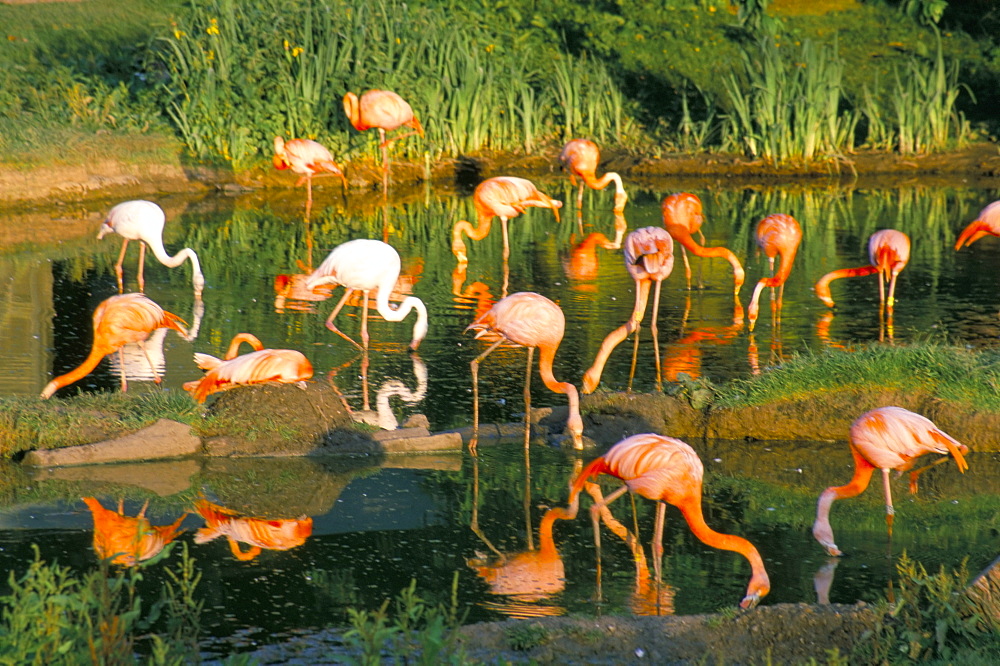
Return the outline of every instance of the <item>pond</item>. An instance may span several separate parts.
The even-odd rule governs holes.
[[[612,192],[587,192],[581,212],[566,180],[538,180],[539,189],[565,202],[559,224],[549,210],[532,209],[510,222],[511,258],[504,262],[499,226],[483,241],[468,241],[469,264],[462,272],[450,250],[451,228],[460,219],[475,219],[470,196],[430,189],[391,205],[380,205],[376,196],[341,198],[338,186],[319,187],[307,222],[302,190],[205,197],[172,196],[157,200],[167,212],[166,244],[171,254],[186,246],[197,250],[207,280],[201,308],[194,303],[189,266],[169,269],[151,259],[145,266],[146,294],[195,328],[191,342],[169,332],[152,347],[168,391],[201,376],[192,353],[222,355],[235,333],[252,332],[268,347],[299,349],[312,361],[317,380],[333,382],[353,410],[378,409],[389,424],[421,412],[436,432],[472,423],[471,360],[488,346],[463,330],[494,301],[516,291],[538,291],[558,303],[567,317],[566,335],[554,361],[556,378],[578,384],[606,335],[629,318],[635,291],[618,250],[592,245],[594,231],[615,238]],[[241,514],[312,520],[311,532],[288,547],[239,561],[222,539],[195,538],[205,520],[194,514],[183,519],[183,534],[201,568],[210,631],[225,646],[245,646],[309,628],[345,623],[347,606],[374,608],[416,578],[419,590],[445,602],[455,574],[468,621],[556,613],[643,613],[658,610],[699,614],[737,603],[745,589],[750,570],[740,556],[707,548],[693,537],[676,511],[668,513],[664,575],[669,587],[658,592],[640,581],[626,547],[606,531],[599,581],[588,512],[555,527],[556,556],[543,551],[537,530],[544,507],[563,505],[578,456],[538,441],[526,462],[521,438],[481,448],[481,454],[391,461],[349,460],[222,461],[182,470],[180,486],[154,489],[148,515],[156,526],[172,523],[204,497]],[[695,190],[704,203],[706,244],[732,248],[747,270],[740,298],[744,309],[756,281],[767,274],[767,259],[755,255],[754,225],[768,213],[791,213],[803,226],[803,241],[784,292],[780,321],[772,316],[767,292],[752,335],[733,304],[731,267],[725,260],[691,258],[696,290],[686,291],[681,257],[663,287],[658,336],[662,379],[669,382],[682,373],[722,383],[779,364],[791,353],[877,341],[947,340],[979,348],[996,346],[999,332],[995,242],[987,239],[957,253],[952,249],[958,233],[998,193],[955,185],[951,187]],[[761,549],[773,588],[764,603],[815,601],[819,590],[835,603],[873,599],[893,576],[877,488],[833,511],[838,544],[853,557],[830,562],[809,532],[818,492],[850,478],[850,459],[845,442],[697,442],[695,446],[706,466],[706,519],[713,528],[746,536]],[[114,271],[121,239],[113,234],[99,242],[88,236],[0,254],[0,274],[9,273],[0,324],[0,394],[37,395],[48,380],[78,365],[89,351],[91,314],[98,303],[118,291]],[[340,243],[357,238],[385,239],[401,254],[405,289],[425,301],[431,326],[416,355],[407,354],[413,320],[391,324],[372,314],[370,362],[322,324],[342,292],[325,301],[307,301],[283,290]],[[943,464],[927,474],[915,501],[901,491],[892,551],[910,553],[929,567],[957,567],[966,555],[974,573],[996,557],[997,533],[973,524],[978,497],[997,498],[996,455],[972,453],[968,475]],[[112,477],[114,493],[66,476],[29,482],[40,499],[65,488],[65,501],[22,502],[0,513],[0,567],[23,570],[37,542],[43,557],[82,568],[94,564],[92,518],[79,497],[87,491],[113,509],[129,480],[151,475],[130,469]],[[899,277],[893,321],[880,317],[874,276],[834,282],[834,312],[811,292],[816,279],[834,268],[867,265],[867,236],[882,227],[902,230],[912,239],[912,259]],[[519,422],[523,410],[524,350],[502,347],[485,359],[479,379],[483,422]],[[626,341],[612,353],[601,381],[610,390],[656,391],[657,373],[647,311],[638,346]],[[673,190],[667,185],[631,189],[625,217],[626,230],[661,225],[660,201]],[[533,570],[536,593],[496,595],[499,561]],[[112,354],[89,376],[56,395],[118,388],[117,358]],[[154,390],[145,360],[137,350],[126,358],[131,390]],[[566,399],[545,389],[535,373],[532,406],[564,405]],[[336,320],[343,331],[358,338],[358,308],[349,304]],[[653,512],[650,502],[637,501],[639,526],[648,547]],[[131,247],[124,267],[127,289],[135,289],[136,251]],[[125,515],[138,514],[144,490],[127,492]],[[613,505],[618,518],[631,525],[628,499]],[[97,226],[106,208],[80,212]]]

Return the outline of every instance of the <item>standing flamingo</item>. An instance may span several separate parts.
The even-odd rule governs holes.
[[[360,98],[352,92],[347,92],[343,98],[344,111],[353,127],[360,132],[373,128],[378,128],[382,153],[384,183],[387,180],[389,168],[388,148],[391,143],[416,133],[423,137],[424,132],[410,105],[395,92],[375,89],[363,93]],[[398,135],[391,139],[386,140],[386,132],[395,130],[404,126],[411,127],[412,131]]]
[[[1000,201],[995,201],[986,206],[980,213],[978,217],[963,230],[956,241],[955,250],[960,250],[963,246],[967,246],[988,235],[1000,236]]]
[[[772,214],[759,221],[756,232],[757,243],[768,258],[772,276],[758,280],[748,308],[749,330],[753,331],[758,314],[760,293],[766,287],[780,287],[777,303],[772,302],[772,309],[780,310],[784,285],[790,273],[802,235],[800,224],[791,215],[781,214]],[[774,262],[777,255],[781,256],[779,271],[774,274]]]
[[[905,267],[909,259],[910,251],[910,240],[905,233],[890,228],[875,232],[870,236],[868,246],[870,265],[865,267],[839,269],[825,274],[815,285],[815,293],[827,307],[834,307],[830,289],[830,282],[841,278],[872,275],[870,274],[879,273],[880,307],[886,307],[891,313],[894,306],[894,294],[897,276]],[[889,284],[888,300],[885,295],[885,283]]]
[[[171,313],[167,312],[142,293],[131,293],[112,296],[98,305],[93,314],[93,342],[90,354],[77,368],[50,381],[39,396],[43,399],[48,399],[59,389],[81,379],[92,371],[105,356],[117,350],[120,358],[122,392],[127,390],[127,383],[124,371],[125,365],[122,348],[126,344],[135,342],[146,352],[144,343],[152,332],[159,328],[171,328],[187,338],[187,333],[182,326],[183,320]],[[146,353],[153,372],[155,382],[159,384],[161,380],[153,362]]]
[[[614,182],[616,186],[614,209],[615,214],[622,214],[628,197],[624,189],[620,175],[614,172],[607,172],[599,180],[596,176],[596,172],[600,159],[600,150],[595,142],[585,139],[573,139],[566,144],[560,154],[559,159],[570,173],[571,184],[576,185],[579,177],[577,204],[577,211],[582,210],[584,190],[585,186],[597,190],[603,190],[609,183]]]
[[[153,526],[145,516],[148,499],[136,517],[124,516],[123,500],[119,501],[117,512],[106,508],[94,497],[81,498],[91,511],[94,525],[93,547],[99,559],[110,559],[112,564],[124,566],[134,566],[139,562],[151,559],[158,554],[182,532],[180,526],[188,513],[182,514],[174,523],[164,526]]]
[[[661,207],[664,226],[674,240],[681,245],[688,291],[691,287],[691,271],[687,255],[688,249],[696,256],[709,258],[716,257],[723,257],[732,265],[734,278],[734,297],[738,298],[739,292],[745,280],[745,272],[739,260],[733,252],[724,247],[705,247],[695,242],[693,235],[697,233],[704,239],[700,231],[703,221],[702,202],[696,195],[689,193],[675,193],[665,198]]]
[[[593,505],[590,510],[595,530],[595,541],[599,544],[599,522],[602,513],[608,505],[627,491],[631,491],[656,502],[657,506],[652,550],[657,581],[661,580],[662,541],[666,502],[680,509],[694,535],[706,545],[739,553],[749,561],[752,572],[746,595],[739,605],[744,609],[753,608],[770,590],[769,579],[758,550],[743,537],[715,532],[705,523],[702,508],[703,465],[694,450],[682,440],[651,433],[630,436],[620,441],[584,468],[571,484],[569,507],[549,510],[559,519],[575,519],[578,510],[580,493],[592,478],[604,473],[622,480],[624,485]]]
[[[165,214],[157,204],[144,200],[134,200],[118,204],[110,210],[98,233],[98,240],[111,233],[116,233],[123,238],[123,245],[115,268],[119,289],[119,293],[123,293],[123,271],[122,267],[129,240],[139,241],[138,283],[140,292],[144,292],[144,260],[146,245],[150,247],[155,257],[164,265],[171,268],[179,266],[186,260],[190,260],[192,267],[192,281],[195,297],[200,299],[205,283],[196,252],[186,247],[172,257],[167,254],[163,246],[162,235],[165,222]]]
[[[323,284],[343,285],[347,291],[326,320],[327,328],[341,336],[362,350],[368,349],[369,337],[367,328],[369,295],[372,290],[377,290],[376,309],[385,320],[393,322],[403,321],[412,309],[417,312],[410,349],[416,350],[428,330],[427,311],[422,301],[415,297],[406,297],[395,310],[389,306],[389,296],[399,277],[401,266],[400,257],[394,248],[378,240],[356,239],[337,246],[306,281],[306,288],[311,290]],[[354,291],[363,292],[361,336],[363,344],[359,344],[339,330],[332,322]]]
[[[314,177],[326,172],[340,177],[345,191],[347,187],[346,178],[342,170],[335,162],[329,150],[321,144],[315,141],[307,139],[291,139],[286,142],[282,136],[275,136],[274,141],[274,149],[273,164],[275,168],[281,170],[290,169],[301,176],[296,183],[296,187],[301,186],[304,181],[307,186],[307,211],[311,210],[312,198],[311,182]]]
[[[461,237],[463,232],[472,240],[480,241],[490,233],[493,216],[500,217],[503,233],[504,249],[503,256],[505,260],[509,257],[509,244],[507,228],[507,221],[521,214],[529,207],[539,207],[552,209],[557,222],[560,222],[558,209],[562,206],[562,202],[552,199],[538,190],[531,181],[517,177],[501,176],[488,179],[478,185],[473,196],[473,202],[477,215],[477,224],[474,228],[469,221],[463,220],[456,223],[452,232],[452,251],[459,262],[467,263],[468,259],[465,244]]]
[[[240,386],[270,382],[285,383],[299,383],[304,389],[305,381],[313,377],[313,368],[309,360],[299,351],[286,349],[265,349],[259,339],[248,333],[240,333],[233,337],[224,359],[197,352],[193,357],[199,368],[208,371],[201,379],[184,383],[183,388],[190,393],[196,402],[203,403],[208,395]],[[236,356],[242,342],[250,344],[255,351],[241,356]]]
[[[554,357],[564,335],[565,317],[560,307],[546,297],[533,292],[518,292],[500,300],[465,330],[476,330],[476,339],[489,335],[501,336],[498,340],[471,362],[474,388],[474,431],[478,432],[479,397],[478,388],[478,371],[480,363],[501,344],[507,342],[528,348],[527,365],[524,394],[526,405],[530,404],[530,382],[532,358],[535,346],[540,349],[539,372],[546,387],[555,392],[566,394],[569,401],[569,414],[567,425],[575,449],[583,449],[582,433],[583,424],[579,408],[579,398],[577,388],[571,383],[557,381],[553,374]]]
[[[645,313],[651,283],[655,283],[655,288],[651,328],[654,339],[658,382],[659,378],[659,353],[657,339],[657,319],[662,281],[670,275],[674,262],[672,237],[663,229],[658,227],[646,227],[630,232],[625,240],[624,254],[626,268],[635,282],[635,305],[628,321],[613,331],[604,339],[593,364],[586,372],[583,379],[583,393],[591,393],[598,386],[605,364],[614,348],[630,334],[638,330]]]
[[[857,496],[866,489],[875,470],[881,470],[883,478],[887,528],[891,539],[894,511],[890,490],[889,471],[896,470],[900,473],[910,470],[918,457],[932,452],[946,455],[933,464],[910,472],[910,493],[917,493],[917,477],[930,466],[947,460],[949,454],[953,456],[960,472],[964,473],[969,466],[962,455],[968,452],[967,447],[939,429],[927,418],[896,406],[876,408],[860,416],[850,427],[850,447],[855,465],[854,475],[847,485],[825,489],[818,499],[816,519],[812,530],[815,538],[831,556],[843,555],[835,543],[829,515],[833,501]]]

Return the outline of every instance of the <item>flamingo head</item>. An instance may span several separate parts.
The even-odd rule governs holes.
[[[761,571],[752,577],[747,590],[747,594],[740,603],[740,608],[746,610],[756,607],[762,598],[766,596],[770,590],[770,584],[769,579],[765,571]]]
[[[832,529],[828,521],[817,520],[814,525],[812,531],[814,537],[826,551],[829,556],[836,557],[843,555],[842,551],[835,545]]]
[[[962,231],[957,240],[954,249],[957,251],[966,246],[969,246],[976,241],[991,233],[989,225],[981,219],[977,219],[971,223]]]

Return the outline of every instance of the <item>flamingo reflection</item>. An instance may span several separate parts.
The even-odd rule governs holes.
[[[203,544],[222,536],[226,537],[232,554],[240,561],[252,561],[264,550],[288,550],[302,545],[313,532],[313,519],[307,516],[291,519],[276,519],[245,516],[201,498],[195,502],[195,510],[206,522],[206,527],[198,528],[193,539],[196,544]],[[246,552],[240,548],[241,543],[250,545]]]
[[[596,291],[596,287],[592,283],[598,278],[599,260],[599,250],[617,250],[621,248],[624,235],[627,225],[623,216],[616,215],[616,231],[614,240],[608,238],[603,233],[595,232],[588,234],[578,243],[574,243],[571,247],[568,258],[563,261],[564,271],[568,278],[576,283],[573,288],[577,290]]]
[[[742,307],[735,304],[732,323],[725,326],[700,326],[694,328],[681,338],[665,346],[663,361],[663,376],[666,381],[676,382],[682,373],[695,380],[702,375],[702,358],[706,348],[727,345],[737,338],[742,331],[744,324]],[[685,317],[690,309],[690,295],[686,300]]]
[[[638,330],[645,313],[650,287],[655,281],[655,287],[651,327],[654,343],[657,383],[661,385],[661,374],[659,352],[657,319],[662,281],[670,275],[674,262],[672,237],[663,229],[658,227],[645,227],[629,233],[625,240],[624,249],[625,266],[635,283],[635,303],[631,316],[627,322],[607,335],[600,348],[593,364],[585,373],[583,379],[583,393],[592,393],[599,383],[605,365],[613,349],[630,334],[635,332],[638,340]]]
[[[585,139],[573,139],[566,144],[560,154],[559,159],[565,168],[569,171],[571,184],[576,185],[579,178],[577,201],[577,211],[582,212],[584,188],[589,187],[595,190],[602,190],[613,181],[616,187],[616,192],[614,200],[614,210],[616,214],[621,214],[628,199],[620,175],[614,172],[606,172],[601,178],[597,178],[596,171],[600,161],[600,150],[595,142]]]
[[[687,288],[691,289],[691,270],[686,251],[690,251],[696,256],[708,258],[717,257],[725,258],[732,265],[734,280],[734,295],[738,300],[738,295],[745,278],[745,272],[740,262],[733,252],[724,247],[704,247],[704,237],[701,231],[703,221],[702,202],[696,195],[689,193],[675,193],[665,198],[661,207],[664,227],[675,241],[681,245],[684,264]],[[696,242],[692,236],[697,233],[701,240],[701,244]]]
[[[784,284],[790,273],[802,236],[801,226],[792,216],[784,214],[772,214],[759,221],[756,231],[756,242],[768,259],[771,277],[760,279],[755,288],[747,312],[749,323],[749,330],[753,331],[758,315],[760,294],[765,287],[770,287],[772,291],[771,309],[773,318],[780,323],[780,312],[782,303]],[[776,273],[774,269],[775,258],[780,256],[780,266]],[[775,287],[779,288],[777,299],[774,298],[773,291]]]
[[[369,356],[367,352],[361,352],[361,370],[363,405],[361,411],[352,409],[343,395],[334,383],[334,379],[339,372],[353,363],[355,358],[337,368],[332,369],[328,375],[331,385],[340,396],[343,403],[354,420],[376,426],[385,430],[394,430],[399,427],[399,423],[392,409],[390,399],[397,398],[407,405],[414,405],[422,401],[426,396],[428,385],[428,374],[426,365],[416,352],[410,352],[413,371],[417,384],[416,390],[412,390],[399,378],[390,378],[383,382],[376,393],[375,410],[370,409],[368,382]]]
[[[902,232],[892,229],[883,229],[872,234],[869,239],[868,246],[870,265],[856,268],[837,269],[826,274],[817,281],[814,288],[816,294],[825,305],[832,308],[834,304],[829,283],[837,279],[879,274],[879,282],[880,310],[886,308],[891,318],[895,301],[894,294],[898,275],[908,263],[910,252],[910,241],[908,236]],[[885,287],[887,282],[889,286],[887,298]]]
[[[485,180],[476,187],[473,197],[473,203],[477,216],[477,223],[475,227],[465,219],[456,223],[452,231],[452,251],[459,262],[468,262],[466,245],[462,238],[463,232],[471,240],[480,241],[490,233],[493,217],[500,217],[503,236],[503,258],[508,260],[510,252],[507,225],[508,220],[518,216],[530,207],[548,208],[552,210],[557,222],[559,222],[559,212],[562,202],[553,199],[538,190],[532,182],[522,178],[502,176]]]
[[[187,511],[173,523],[165,526],[153,526],[145,516],[148,500],[136,516],[132,517],[124,515],[123,499],[119,500],[117,512],[106,508],[94,497],[81,498],[91,512],[94,523],[93,547],[99,559],[109,559],[112,564],[123,566],[134,566],[140,562],[151,559],[158,554],[182,532],[180,526],[187,515]]]

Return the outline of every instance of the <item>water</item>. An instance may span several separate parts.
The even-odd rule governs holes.
[[[303,198],[298,191],[234,197],[166,197],[168,251],[190,246],[199,252],[207,282],[202,313],[192,298],[189,267],[168,269],[151,260],[146,267],[146,294],[197,328],[193,342],[169,332],[152,347],[168,391],[201,375],[190,359],[195,351],[221,355],[236,332],[252,332],[270,347],[299,349],[312,361],[318,381],[333,381],[354,410],[381,405],[393,421],[425,413],[434,431],[470,425],[472,405],[469,362],[486,347],[462,330],[504,293],[535,290],[559,303],[567,318],[566,336],[556,358],[555,376],[578,384],[606,334],[629,318],[633,287],[618,250],[572,251],[589,232],[615,235],[610,193],[588,193],[579,223],[574,192],[562,181],[541,181],[542,190],[567,202],[558,225],[549,211],[533,209],[510,223],[511,257],[505,266],[499,229],[470,246],[467,272],[459,273],[450,250],[450,228],[473,215],[470,198],[432,191],[385,208],[356,196],[345,204],[333,188],[320,190],[308,225],[302,220]],[[118,490],[112,492],[89,475],[23,481],[11,467],[19,501],[0,515],[0,568],[22,570],[37,542],[44,557],[82,568],[93,565],[92,522],[79,496],[94,493],[110,508],[126,493],[125,514],[135,516],[143,504],[130,482],[155,492],[148,512],[155,525],[171,523],[192,507],[199,491],[232,510],[275,518],[312,517],[312,534],[297,546],[238,562],[223,538],[195,545],[193,532],[205,522],[189,514],[179,540],[188,543],[202,570],[209,630],[224,645],[248,645],[299,630],[345,623],[347,606],[374,608],[413,580],[437,601],[446,601],[455,571],[469,622],[512,615],[650,612],[656,592],[636,584],[636,571],[626,547],[605,531],[600,589],[588,513],[554,530],[559,557],[515,554],[539,550],[538,524],[544,507],[564,504],[575,456],[539,444],[531,449],[529,484],[520,439],[483,449],[479,460],[461,456],[402,461],[242,461],[154,471],[155,489],[133,468],[105,474]],[[957,253],[951,248],[958,233],[996,193],[957,186],[884,190],[704,190],[707,245],[727,245],[748,271],[742,306],[767,269],[766,259],[754,257],[753,227],[767,213],[790,212],[803,226],[803,242],[785,290],[780,325],[771,319],[767,293],[753,335],[735,315],[728,262],[691,258],[697,290],[686,292],[681,258],[666,283],[658,322],[663,378],[672,381],[681,372],[722,382],[778,364],[792,352],[876,341],[946,340],[979,348],[997,345],[996,241],[985,239]],[[833,522],[840,547],[853,554],[833,567],[808,532],[818,491],[850,477],[850,457],[841,443],[706,443],[696,444],[706,466],[706,519],[715,529],[744,535],[761,549],[774,587],[765,603],[813,601],[832,572],[829,600],[848,603],[880,594],[892,576],[877,488],[855,501],[861,509],[834,508]],[[88,234],[51,245],[26,244],[0,256],[0,275],[8,274],[0,319],[0,394],[36,395],[50,378],[78,365],[89,349],[91,312],[117,289],[112,267],[121,245],[118,236],[95,240]],[[286,275],[303,275],[339,243],[359,237],[383,238],[399,250],[411,290],[427,304],[431,329],[416,358],[405,353],[413,324],[370,319],[372,350],[365,378],[357,351],[322,325],[337,299],[308,303],[276,293]],[[973,454],[970,473],[960,478],[952,464],[930,471],[915,503],[900,490],[894,554],[907,550],[929,565],[956,567],[967,554],[974,572],[996,557],[996,534],[974,526],[976,498],[996,498],[995,456]],[[679,613],[709,612],[742,599],[750,571],[743,558],[701,545],[673,509],[668,515],[662,606]],[[914,243],[910,265],[900,274],[893,325],[879,319],[875,277],[838,281],[832,290],[839,306],[832,315],[810,290],[818,277],[834,268],[867,264],[867,236],[887,226],[906,232]],[[516,423],[523,408],[524,351],[501,347],[482,364],[482,420]],[[647,313],[631,380],[632,343],[623,343],[612,355],[601,381],[609,389],[655,390],[656,374]],[[531,563],[540,594],[497,596],[487,582],[498,562]],[[628,229],[660,224],[659,202],[672,189],[633,190],[625,215]],[[89,376],[61,393],[118,389],[117,359],[112,355]],[[143,355],[125,359],[133,390],[154,390]],[[956,501],[957,524],[921,520],[921,507]],[[533,406],[566,404],[535,378]],[[360,329],[356,307],[347,306],[337,321],[355,339]],[[646,544],[651,534],[652,505],[639,500],[639,524]],[[732,480],[759,479],[766,493],[749,499]],[[125,264],[126,284],[135,287],[136,252],[131,248]],[[627,498],[614,505],[616,516],[631,525]],[[110,202],[90,213],[95,231]]]

